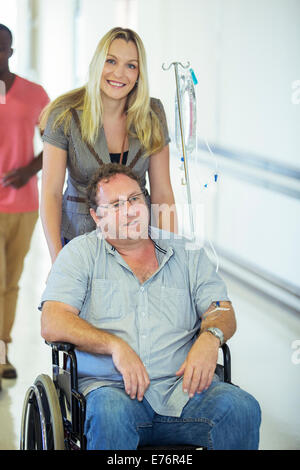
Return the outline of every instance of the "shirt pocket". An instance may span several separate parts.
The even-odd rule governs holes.
[[[160,293],[160,315],[162,319],[168,319],[171,325],[177,329],[190,330],[192,326],[192,314],[190,294],[188,289],[166,287],[162,286]]]
[[[120,289],[120,281],[116,280],[98,279],[93,279],[91,285],[91,292],[89,313],[89,317],[95,326],[119,319],[125,314],[126,310],[125,310],[121,300]]]

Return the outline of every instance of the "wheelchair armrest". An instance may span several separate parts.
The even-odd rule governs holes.
[[[63,366],[66,370],[67,364],[67,360],[71,361],[70,365],[71,381],[72,389],[78,390],[78,382],[77,365],[77,361],[75,351],[75,345],[71,343],[63,342],[52,342],[46,341],[44,342],[52,348],[52,365],[59,367],[60,361],[59,356],[59,352],[63,352]]]
[[[224,379],[224,382],[231,383],[231,359],[230,350],[227,344],[225,342],[221,347],[223,354]],[[71,353],[72,357],[75,347],[75,345],[71,343],[63,342],[51,342],[45,341],[45,343],[51,347],[54,352],[62,351],[68,354]],[[76,378],[76,384],[77,382],[77,365],[75,366],[76,374],[75,372]]]
[[[227,344],[225,342],[221,347],[223,353],[223,357],[224,375],[224,382],[231,383],[231,359],[230,350]]]
[[[53,350],[58,351],[62,351],[68,353],[75,350],[75,345],[71,343],[63,342],[51,342],[45,341],[46,344],[50,346]]]

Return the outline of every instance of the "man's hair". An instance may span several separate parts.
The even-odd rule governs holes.
[[[133,171],[128,167],[124,165],[116,163],[103,164],[92,177],[88,186],[87,191],[87,200],[89,207],[96,211],[98,206],[97,200],[97,193],[98,185],[100,181],[105,180],[105,182],[109,182],[110,178],[118,174],[123,174],[127,176],[138,183],[142,191],[141,185],[141,181],[134,171]]]
[[[12,45],[13,39],[12,33],[8,27],[3,24],[0,24],[0,31],[5,31],[9,34],[11,43]]]

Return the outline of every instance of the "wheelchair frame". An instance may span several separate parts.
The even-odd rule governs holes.
[[[20,445],[20,450],[84,450],[86,446],[86,439],[84,435],[85,407],[85,397],[78,392],[78,385],[77,362],[74,345],[70,343],[54,342],[46,342],[52,349],[52,365],[53,379],[46,375],[40,375],[26,393],[23,407],[21,428]],[[50,413],[58,409],[60,413],[59,417]],[[48,404],[53,399],[53,406]],[[64,353],[61,359],[59,352]],[[40,427],[40,435],[38,435],[38,427]]]
[[[46,342],[52,349],[53,380],[46,374],[39,375],[32,386],[28,390],[24,400],[21,425],[20,450],[86,450],[86,438],[84,434],[84,428],[86,405],[85,397],[78,390],[77,360],[74,345],[70,343],[56,342]],[[226,343],[221,346],[223,357],[223,365],[217,363],[216,372],[223,382],[231,383],[231,359],[229,347]],[[191,449],[191,446],[169,446],[168,449]],[[154,449],[153,447],[140,447],[139,450]],[[155,449],[167,449],[167,447],[161,448],[155,446]],[[63,356],[60,361],[60,351]]]

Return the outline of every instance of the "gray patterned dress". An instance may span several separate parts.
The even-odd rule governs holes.
[[[53,129],[53,123],[60,110],[59,108],[51,113],[46,126],[43,136],[43,141],[67,151],[67,168],[68,172],[67,181],[67,186],[63,196],[62,211],[62,215],[61,236],[69,240],[77,236],[95,229],[95,224],[89,213],[88,205],[85,201],[86,197],[86,190],[90,179],[101,164],[111,163],[111,158],[108,149],[103,127],[100,130],[95,144],[93,148],[82,141],[80,125],[80,118],[82,111],[78,111],[72,110],[72,117],[70,127],[67,134],[64,133],[64,124]],[[146,173],[149,167],[149,157],[143,157],[141,145],[138,139],[129,137],[129,149],[126,161],[126,165],[132,168],[139,176],[142,182],[142,189],[145,189],[146,181]],[[151,98],[151,107],[159,117],[162,127],[166,146],[170,141],[165,113],[163,106],[159,99]]]

